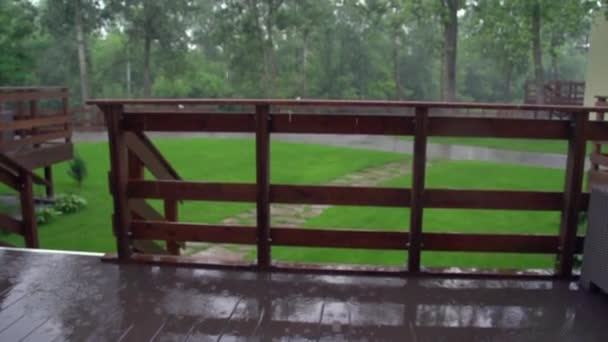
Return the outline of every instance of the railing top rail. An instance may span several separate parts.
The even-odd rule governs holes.
[[[562,105],[509,104],[497,103],[440,102],[438,101],[395,101],[373,100],[333,100],[311,99],[300,100],[288,99],[242,99],[238,98],[232,99],[194,99],[190,98],[178,99],[162,99],[96,99],[88,100],[86,104],[93,105],[208,105],[247,105],[300,106],[350,107],[393,107],[410,108],[419,107],[445,109],[483,109],[506,110],[551,111],[558,111],[576,113],[602,111],[606,108],[584,106]]]

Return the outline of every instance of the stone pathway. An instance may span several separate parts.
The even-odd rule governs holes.
[[[409,173],[409,166],[404,162],[395,162],[369,168],[340,177],[326,184],[327,185],[354,186],[376,186],[390,180]],[[320,215],[331,206],[326,205],[271,204],[271,225],[292,228],[300,227],[308,220]],[[222,261],[234,261],[243,260],[246,255],[256,248],[252,246],[239,246],[189,242],[182,254]],[[222,220],[222,224],[229,225],[235,225],[256,226],[256,208]]]

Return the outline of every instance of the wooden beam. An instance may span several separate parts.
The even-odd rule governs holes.
[[[17,130],[27,130],[35,128],[47,126],[62,125],[70,121],[68,116],[60,115],[62,116],[54,116],[34,118],[34,119],[17,120],[9,122],[0,122],[0,131]]]
[[[423,215],[425,184],[427,137],[429,124],[428,109],[423,107],[416,108],[415,121],[415,132],[413,152],[414,152],[412,167],[411,199],[410,220],[410,228],[408,248],[408,272],[417,273],[420,271],[420,263],[422,244]]]
[[[129,260],[132,252],[130,230],[130,221],[131,221],[127,198],[128,167],[127,152],[127,148],[124,131],[121,124],[123,108],[120,104],[110,106],[101,106],[100,108],[104,113],[108,132],[110,152],[111,170],[111,184],[114,207],[113,220],[113,228],[117,241],[117,248],[119,259],[124,261]]]
[[[16,234],[23,235],[22,222],[10,216],[3,213],[0,213],[0,229]]]
[[[326,134],[355,134],[378,135],[413,135],[413,117],[395,116],[365,115],[339,115],[295,114],[291,115],[285,114],[276,114],[272,116],[271,133],[303,133]]]
[[[433,117],[429,119],[429,136],[475,137],[515,138],[538,139],[568,139],[570,127],[568,121],[544,120],[508,119],[484,118],[442,117]]]
[[[147,138],[142,132],[125,132],[125,138],[126,144],[131,153],[133,153],[154,176],[159,179],[170,180],[178,180],[180,177],[170,164]]]
[[[22,188],[20,192],[20,200],[22,219],[22,232],[24,236],[26,248],[38,248],[39,246],[37,230],[36,214],[35,209],[33,187],[33,179],[30,173],[21,172],[19,177]]]
[[[21,187],[19,177],[15,175],[13,171],[6,168],[0,162],[0,182],[8,186],[12,189],[15,190],[20,191]]]
[[[557,266],[557,271],[560,276],[569,278],[572,274],[573,259],[576,243],[576,238],[579,220],[579,213],[581,210],[581,195],[584,172],[584,167],[586,155],[586,149],[585,130],[588,120],[588,114],[583,115],[573,115],[571,122],[572,126],[568,148],[568,153],[563,206],[561,221],[560,238],[560,253]]]
[[[47,133],[41,133],[23,138],[19,139],[4,141],[0,141],[0,149],[7,151],[15,149],[27,147],[31,145],[39,144],[47,142],[54,140],[67,138],[71,136],[72,134],[71,130],[62,130],[58,131],[54,131]]]
[[[586,106],[556,105],[545,104],[541,105],[527,104],[476,103],[466,102],[420,101],[396,101],[374,100],[331,100],[309,99],[302,100],[286,99],[245,99],[241,98],[227,99],[158,99],[145,98],[141,99],[102,99],[88,100],[86,104],[93,105],[168,105],[174,106],[207,105],[218,105],[251,106],[264,105],[280,107],[355,107],[368,108],[372,107],[381,108],[418,108],[423,107],[427,108],[460,109],[464,110],[472,109],[534,111],[552,111],[572,113],[584,113],[596,111],[597,107]]]
[[[139,113],[135,114],[124,114],[124,125],[125,129],[134,131],[167,132],[255,132],[255,118],[253,114],[209,114],[187,113],[174,114],[162,113]]]
[[[6,171],[10,171],[16,176],[22,174],[26,174],[30,176],[35,184],[46,185],[46,180],[31,171],[27,166],[27,164],[24,165],[21,160],[19,160],[13,156],[7,156],[6,154],[0,153],[0,164],[4,169]]]
[[[440,189],[426,189],[424,196],[424,206],[430,208],[486,209],[535,211],[542,210],[562,210],[564,195],[560,192],[513,191],[491,190],[462,190]]]
[[[385,249],[392,250],[401,250],[405,249],[410,234],[406,232],[384,231],[348,230],[313,229],[309,228],[302,229],[277,227],[271,229],[272,241],[272,245],[289,246],[320,247],[337,248]]]
[[[129,199],[128,204],[130,212],[136,216],[141,219],[152,221],[160,221],[164,220],[164,217],[144,200],[142,199]]]
[[[12,155],[15,160],[28,169],[35,169],[52,165],[64,161],[72,160],[74,154],[73,151],[73,147],[72,143],[60,143],[56,145],[42,147],[21,153],[16,153]]]
[[[160,221],[147,221],[133,220],[131,224],[131,232],[134,239],[141,240],[162,240],[185,241],[192,241],[216,243],[256,244],[256,230],[254,227],[238,226],[227,226],[209,225]]]
[[[174,200],[165,200],[164,203],[165,220],[169,222],[174,222],[178,221],[178,202]],[[168,252],[173,255],[180,255],[180,244],[175,240],[166,240],[166,247]]]
[[[271,262],[271,250],[270,245],[271,241],[270,228],[270,137],[269,133],[270,119],[270,105],[260,105],[256,107],[255,125],[256,123],[256,186],[257,238],[257,263],[258,267],[265,269],[269,267]]]

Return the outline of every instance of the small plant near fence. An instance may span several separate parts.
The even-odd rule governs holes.
[[[56,196],[55,201],[53,208],[57,211],[63,214],[69,214],[77,212],[83,209],[87,206],[87,202],[84,198],[74,194],[69,194],[67,195],[64,194]]]
[[[73,159],[70,163],[68,169],[68,175],[77,183],[78,187],[81,187],[84,181],[87,176],[87,171],[86,162],[79,155],[75,155]]]
[[[62,215],[75,213],[84,209],[87,205],[86,199],[74,194],[62,194],[56,196],[55,202],[52,207],[47,207],[36,209],[36,218],[38,225],[44,225],[53,221],[55,217]]]
[[[51,207],[46,207],[44,208],[40,208],[36,210],[36,220],[38,225],[44,225],[49,223],[57,216],[61,215],[61,212],[58,211]]]

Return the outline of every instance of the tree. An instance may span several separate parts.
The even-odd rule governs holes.
[[[66,45],[70,50],[75,48],[78,63],[80,99],[83,106],[90,93],[91,89],[89,80],[90,78],[90,61],[88,45],[88,39],[90,34],[98,28],[102,26],[102,19],[101,2],[93,0],[46,0],[42,17],[42,22],[45,30],[49,32],[54,39],[56,44],[61,45]],[[73,40],[66,40],[65,37],[73,37]]]
[[[187,0],[157,0],[153,1],[139,0],[109,0],[107,6],[107,10],[119,15],[126,28],[126,32],[132,42],[139,42],[143,48],[143,95],[149,98],[152,94],[152,79],[151,60],[153,44],[157,43],[167,53],[174,49],[186,49],[190,37],[185,34],[188,22],[187,18],[194,9],[194,2]]]
[[[17,85],[26,83],[32,76],[32,70],[35,66],[33,57],[30,52],[31,48],[30,43],[36,31],[35,20],[37,14],[36,9],[32,4],[25,0],[19,1],[7,1],[1,0],[0,5],[0,48],[2,55],[0,59],[0,84],[11,85]]]
[[[443,61],[443,71],[442,98],[445,101],[454,101],[456,97],[456,67],[458,40],[458,12],[462,5],[462,0],[440,0],[442,6],[440,14],[443,27],[443,49],[442,53]]]

